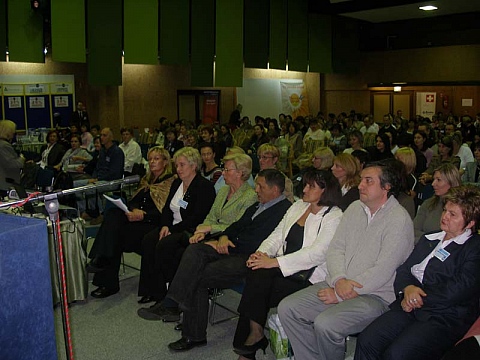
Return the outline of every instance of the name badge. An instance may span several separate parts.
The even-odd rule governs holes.
[[[108,156],[106,156],[105,160],[106,158],[106,162],[110,162],[110,157]]]
[[[434,256],[439,259],[439,260],[443,262],[444,261],[450,256],[450,253],[444,249],[442,248],[440,248],[436,250]]]
[[[186,200],[180,199],[179,198],[178,204],[181,208],[186,209],[188,205],[188,202],[184,201]]]

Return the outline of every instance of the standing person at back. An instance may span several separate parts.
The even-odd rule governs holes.
[[[393,283],[397,267],[401,265],[413,249],[413,226],[410,216],[393,195],[398,192],[399,185],[396,173],[387,163],[377,162],[371,164],[362,171],[359,187],[360,200],[353,203],[346,210],[329,247],[326,260],[328,273],[325,281],[318,283],[287,297],[279,304],[278,313],[282,324],[291,342],[296,357],[303,360],[315,359],[330,360],[344,359],[344,342],[348,335],[360,332],[376,318],[388,310],[388,306],[395,298]]]

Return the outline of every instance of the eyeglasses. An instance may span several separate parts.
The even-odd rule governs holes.
[[[258,156],[257,155],[258,159],[265,160],[274,158],[273,156],[269,156],[261,155],[263,156]]]
[[[224,168],[221,170],[226,172],[238,170],[239,169],[234,168],[230,169],[226,168]]]

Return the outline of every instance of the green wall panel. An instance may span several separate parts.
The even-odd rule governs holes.
[[[244,23],[245,29],[244,34],[245,38],[244,43],[244,55],[245,67],[250,68],[261,68],[266,69],[268,61],[269,35],[269,0],[244,0],[245,4],[245,18]]]
[[[13,0],[8,0],[8,34],[9,56],[10,61],[44,63],[43,17],[41,13],[32,11],[29,1]]]
[[[358,72],[359,68],[359,39],[358,22],[355,20],[342,17],[336,17],[332,23],[332,55],[333,71],[336,73],[352,74]]]
[[[287,0],[270,0],[270,25],[269,60],[269,68],[275,69],[286,70],[287,48]]]
[[[158,0],[124,0],[124,62],[131,64],[158,64]]]
[[[288,0],[288,67],[289,71],[297,71],[306,72],[308,65],[308,0]]]
[[[332,66],[332,25],[331,16],[327,15],[313,14],[309,14],[309,72],[330,73],[333,71]]]
[[[213,87],[213,63],[215,51],[215,0],[196,0],[192,2],[191,17],[191,86],[206,87]]]
[[[6,15],[7,17],[6,10],[6,0],[0,0],[0,61],[6,61],[6,52],[5,52],[7,44],[7,32]]]
[[[215,75],[215,86],[239,87],[243,87],[243,0],[217,0],[216,5],[216,52]]]
[[[185,65],[189,63],[189,10],[189,0],[160,0],[160,42],[159,46],[160,54],[160,61],[162,64]]]
[[[86,43],[85,20],[85,0],[51,0],[51,25],[52,47],[52,58],[54,61],[73,62],[82,63],[86,62]]]
[[[87,0],[87,24],[88,54],[87,59],[88,77],[88,81],[90,85],[111,86],[117,86],[122,84],[122,0]]]

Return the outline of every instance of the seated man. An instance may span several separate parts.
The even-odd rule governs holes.
[[[402,264],[412,251],[414,242],[413,223],[407,211],[399,204],[394,195],[398,192],[400,185],[396,173],[388,163],[378,162],[369,165],[361,172],[361,181],[359,185],[360,199],[352,203],[345,212],[328,249],[326,262],[328,273],[325,282],[317,283],[282,300],[278,307],[278,312],[281,322],[290,341],[296,358],[304,360],[315,359],[331,360],[344,359],[344,339],[350,334],[359,333],[376,318],[388,309],[388,305],[395,300],[393,284],[397,267]]]
[[[134,164],[140,164],[142,161],[142,154],[140,146],[133,138],[133,130],[129,128],[121,128],[122,143],[118,146],[124,153],[124,176],[131,176]]]
[[[208,288],[227,288],[241,283],[247,272],[246,261],[249,257],[276,227],[291,204],[282,194],[285,186],[285,176],[276,169],[267,169],[259,172],[256,181],[255,189],[258,197],[258,202],[249,207],[238,221],[229,226],[218,240],[195,244],[188,247],[184,254],[180,265],[167,293],[167,298],[174,300],[183,312],[183,326],[181,339],[168,345],[171,350],[178,351],[189,350],[197,346],[207,345],[206,332],[208,317]]]
[[[92,176],[92,179],[84,180],[78,180],[74,181],[74,187],[83,186],[92,183],[122,179],[124,166],[124,153],[113,141],[113,131],[109,128],[105,128],[101,130],[101,141],[102,147],[100,151],[96,167]],[[103,217],[99,212],[103,211],[101,206],[100,206],[97,212],[96,204],[101,205],[102,199],[95,196],[96,192],[95,190],[90,190],[85,194],[88,201],[89,209],[94,211],[90,214],[85,213],[86,207],[85,201],[82,197],[82,194],[77,194],[77,205],[83,219],[88,220],[92,217],[94,218],[91,222],[92,225],[99,224],[103,221]],[[116,190],[116,188],[108,188],[108,186],[101,189],[103,191],[109,191]]]

